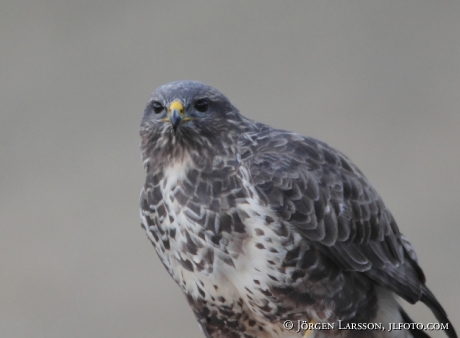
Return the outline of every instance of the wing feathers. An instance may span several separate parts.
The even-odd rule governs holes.
[[[267,128],[260,131],[261,136],[250,145],[250,151],[241,150],[245,154],[252,154],[245,159],[255,187],[262,199],[285,222],[295,227],[309,242],[331,258],[345,270],[364,272],[378,283],[387,286],[406,299],[413,300],[421,297],[421,286],[423,282],[413,263],[412,255],[405,254],[401,236],[393,218],[380,197],[360,171],[342,154],[323,143],[310,138],[304,138],[294,134]]]

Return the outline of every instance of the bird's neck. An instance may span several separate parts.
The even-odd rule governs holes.
[[[236,135],[224,135],[217,141],[204,138],[200,140],[187,140],[168,135],[167,138],[160,137],[154,142],[149,142],[150,147],[146,147],[142,146],[143,160],[147,173],[160,172],[164,173],[168,171],[172,168],[180,168],[185,171],[192,169],[205,172],[211,172],[219,169],[223,163],[233,162],[237,162],[238,147],[238,143],[236,139]]]

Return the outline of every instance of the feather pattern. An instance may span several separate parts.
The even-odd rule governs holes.
[[[362,331],[338,330],[339,323],[405,322],[409,320],[394,299],[393,293],[413,303],[420,300],[429,305],[440,321],[450,324],[443,309],[425,285],[425,278],[410,244],[400,233],[395,221],[378,194],[358,168],[343,154],[318,140],[274,128],[244,118],[221,93],[210,87],[196,82],[182,81],[161,86],[153,95],[146,109],[141,126],[142,152],[147,174],[146,182],[141,194],[141,223],[167,270],[183,291],[206,337],[300,337],[306,332],[303,328],[288,330],[282,324],[286,320],[335,324],[333,330],[315,331],[314,337],[411,337],[409,332]],[[178,100],[184,109],[183,121],[176,130],[168,121],[168,105]],[[206,112],[195,104],[206,99]],[[163,112],[152,108],[153,104],[164,107]],[[446,332],[452,337],[457,337],[453,328]]]

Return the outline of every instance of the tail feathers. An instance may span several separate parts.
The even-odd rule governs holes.
[[[430,338],[430,336],[422,330],[420,330],[416,328],[410,328],[409,330],[413,338]],[[407,324],[414,323],[413,321],[408,315],[402,308],[400,308],[400,312],[404,323],[409,323]]]
[[[424,285],[422,288],[422,295],[420,300],[429,307],[435,316],[439,323],[443,324],[447,324],[448,328],[444,331],[449,338],[458,338],[455,330],[453,326],[449,320],[445,311],[430,290]],[[406,317],[410,320],[410,319],[406,313]]]

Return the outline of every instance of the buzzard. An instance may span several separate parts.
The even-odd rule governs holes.
[[[394,219],[378,194],[358,168],[342,153],[318,140],[268,126],[243,117],[224,95],[212,87],[193,81],[178,81],[161,86],[153,94],[145,110],[140,129],[143,162],[146,170],[146,181],[140,195],[141,223],[166,269],[184,293],[206,337],[250,338],[255,337],[429,337],[407,315],[395,299],[399,296],[411,303],[422,301],[430,308],[449,337],[457,336],[442,307],[425,284],[425,278],[410,243],[399,231]]]

